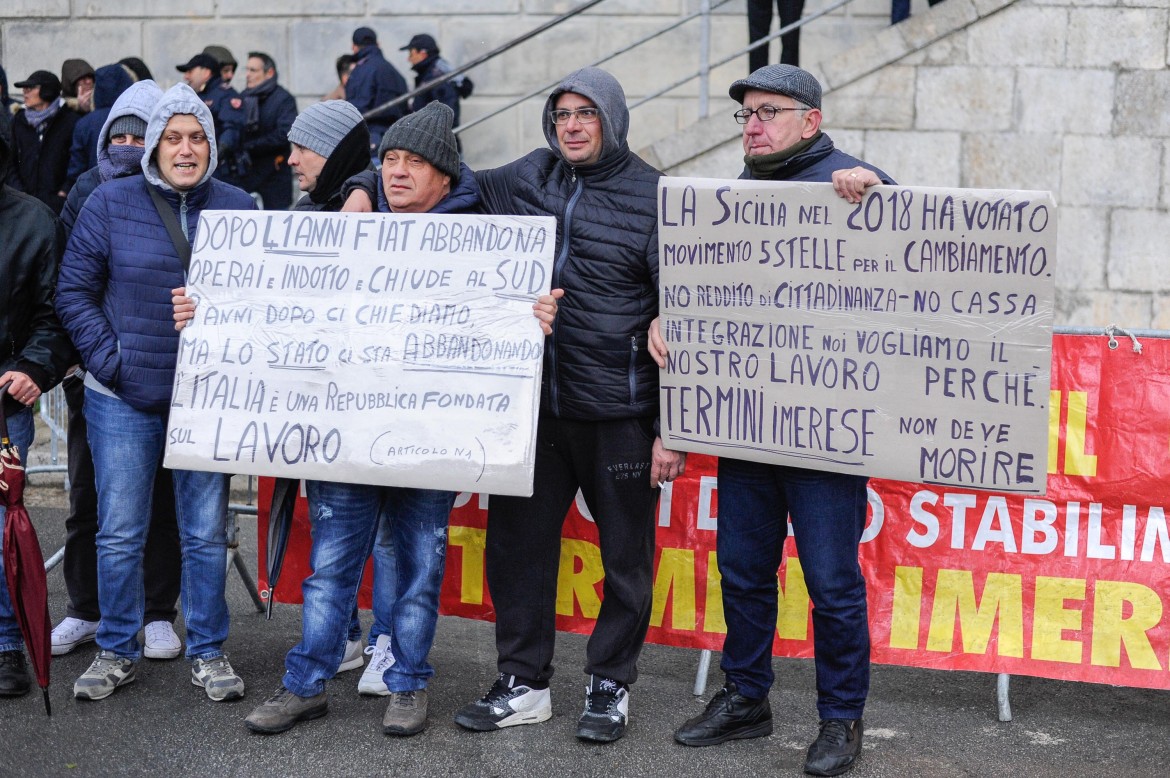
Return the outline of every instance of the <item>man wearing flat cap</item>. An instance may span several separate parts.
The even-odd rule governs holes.
[[[729,740],[765,736],[773,732],[768,693],[774,679],[771,660],[777,613],[777,576],[790,517],[811,599],[820,732],[806,754],[805,773],[832,777],[850,770],[861,749],[863,711],[869,687],[870,648],[865,581],[858,562],[858,547],[867,516],[867,481],[865,477],[720,457],[718,467],[720,492],[717,552],[727,630],[721,660],[726,682],[701,714],[686,721],[675,733],[676,741],[689,746],[715,745]],[[729,95],[743,106],[734,116],[742,126],[745,168],[740,177],[755,180],[832,182],[839,196],[858,203],[867,186],[894,183],[885,173],[837,149],[821,128],[821,87],[815,77],[796,66],[769,65],[732,84]],[[650,332],[650,349],[661,367],[667,350],[655,320]]]
[[[386,130],[409,111],[405,103],[367,116],[375,109],[408,92],[405,80],[395,67],[386,60],[378,44],[375,32],[366,26],[355,29],[352,38],[353,52],[357,60],[345,88],[345,99],[361,112],[365,118],[370,130],[370,154],[372,158]]]
[[[328,713],[326,682],[334,676],[344,658],[353,609],[365,563],[376,543],[396,560],[390,569],[375,570],[375,610],[388,601],[387,610],[375,613],[389,628],[379,645],[391,644],[394,661],[380,675],[390,698],[381,722],[384,735],[413,736],[427,727],[427,686],[435,671],[427,659],[435,634],[447,543],[448,517],[457,494],[441,490],[308,480],[306,486],[312,530],[311,574],[304,583],[302,640],[287,653],[281,687],[246,718],[246,727],[258,734],[276,734]],[[433,104],[400,120],[384,134],[378,149],[382,165],[376,185],[377,212],[400,214],[465,214],[480,210],[479,188],[472,171],[458,160],[450,110],[441,104]],[[300,148],[317,145],[311,134],[328,144],[343,113],[317,113],[310,109],[299,117],[290,136]],[[556,309],[552,294],[537,299],[533,311],[547,335]]]

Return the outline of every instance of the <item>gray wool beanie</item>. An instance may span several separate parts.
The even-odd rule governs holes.
[[[758,69],[746,78],[735,81],[729,88],[729,95],[742,105],[745,92],[749,89],[757,89],[790,97],[813,108],[821,109],[822,87],[812,74],[796,66],[784,64],[773,64]]]
[[[118,135],[130,135],[145,138],[147,127],[147,122],[138,116],[133,114],[129,114],[118,118],[111,123],[107,136],[108,138],[112,138]]]
[[[361,113],[349,102],[342,100],[331,100],[314,104],[298,115],[291,127],[288,134],[289,141],[312,151],[327,159],[345,137],[358,125],[363,121]]]
[[[429,103],[417,112],[408,115],[394,123],[385,133],[378,148],[378,160],[382,159],[388,150],[400,149],[417,154],[429,162],[441,172],[451,177],[453,181],[458,179],[460,162],[453,128],[454,114],[450,107],[438,101]]]

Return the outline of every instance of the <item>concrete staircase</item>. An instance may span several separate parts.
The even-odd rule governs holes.
[[[1170,3],[1160,0],[947,0],[837,55],[809,65],[826,87],[824,128],[840,148],[886,170],[900,182],[909,185],[1052,191],[1058,205],[1057,325],[1102,327],[1108,324],[1170,331],[1170,49]],[[730,177],[743,168],[739,129],[729,116],[735,106],[727,99],[712,107],[712,116],[639,150],[640,155],[671,175]]]
[[[914,54],[928,49],[952,34],[1002,10],[1018,0],[947,0],[924,12],[913,16],[899,24],[886,27],[861,44],[816,63],[806,63],[804,67],[818,77],[824,89],[826,128],[840,127],[847,118],[836,114],[834,94]],[[661,139],[638,151],[643,158],[668,174],[718,177],[728,175],[742,159],[739,127],[731,119],[732,101],[726,100],[727,110],[717,110],[710,116],[675,134]],[[712,84],[712,93],[725,95],[726,84]],[[730,159],[738,160],[730,168],[725,163]]]

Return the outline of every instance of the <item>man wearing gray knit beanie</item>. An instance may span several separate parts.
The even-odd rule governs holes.
[[[342,186],[347,178],[369,168],[368,128],[357,109],[344,100],[332,100],[315,104],[299,114],[289,130],[288,137],[293,149],[288,164],[294,169],[299,189],[307,194],[296,204],[295,210],[339,211],[343,203],[341,199]]]
[[[382,732],[396,737],[420,734],[427,726],[428,684],[435,671],[428,659],[435,633],[444,568],[448,518],[457,494],[441,490],[308,480],[306,485],[312,529],[311,576],[305,583],[301,641],[287,653],[281,688],[245,718],[246,727],[259,734],[276,734],[328,713],[326,683],[339,669],[347,669],[349,649],[360,635],[360,624],[352,612],[368,551],[372,546],[374,562],[374,621],[367,650],[372,658],[358,685],[358,693],[390,697],[382,721]],[[479,210],[479,189],[472,171],[459,163],[452,127],[453,114],[446,105],[434,103],[394,124],[380,141],[381,174],[363,172],[361,187],[376,188],[379,213],[473,214]],[[544,295],[532,307],[546,334],[556,310],[554,295]],[[329,142],[303,137],[293,143]],[[318,110],[311,123],[328,118]],[[340,146],[329,157],[328,166],[340,150]]]
[[[453,127],[454,114],[446,104],[432,102],[416,113],[404,117],[386,131],[378,147],[378,157],[382,164],[379,199],[379,204],[386,203],[389,210],[396,212],[428,212],[450,192],[452,184],[460,178],[460,164]],[[417,165],[418,160],[424,161],[426,165]]]

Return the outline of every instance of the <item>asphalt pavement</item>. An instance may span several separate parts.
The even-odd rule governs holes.
[[[243,718],[279,685],[284,652],[298,640],[300,607],[277,604],[271,622],[258,612],[234,571],[227,582],[233,629],[225,649],[249,688],[244,701],[215,704],[190,682],[187,662],[142,660],[136,681],[100,703],[75,701],[71,684],[93,658],[91,646],[52,662],[52,718],[45,716],[39,693],[0,702],[0,775],[23,776],[507,776],[800,776],[804,751],[816,733],[815,684],[811,660],[775,660],[777,683],[770,695],[776,730],[768,737],[697,749],[674,744],[672,729],[702,708],[721,682],[717,654],[704,697],[691,694],[699,651],[647,644],[631,696],[631,722],[625,738],[611,745],[579,743],[573,731],[584,700],[584,636],[559,635],[551,721],[492,733],[467,733],[451,721],[457,708],[483,693],[495,676],[492,625],[453,617],[441,618],[431,659],[437,671],[430,688],[430,727],[411,739],[383,736],[380,724],[386,700],[357,695],[358,670],[330,681],[330,715],[274,736],[253,735],[244,727]],[[1170,693],[1015,677],[1010,690],[1014,721],[997,721],[994,675],[875,666],[867,711],[864,750],[853,776],[1164,776],[1170,764]],[[37,489],[62,489],[58,483],[34,489],[31,512],[47,558],[63,541],[65,509],[38,504]],[[50,609],[55,621],[64,616],[65,590],[59,569],[49,575]],[[241,519],[241,546],[252,570],[256,564],[255,518]]]

